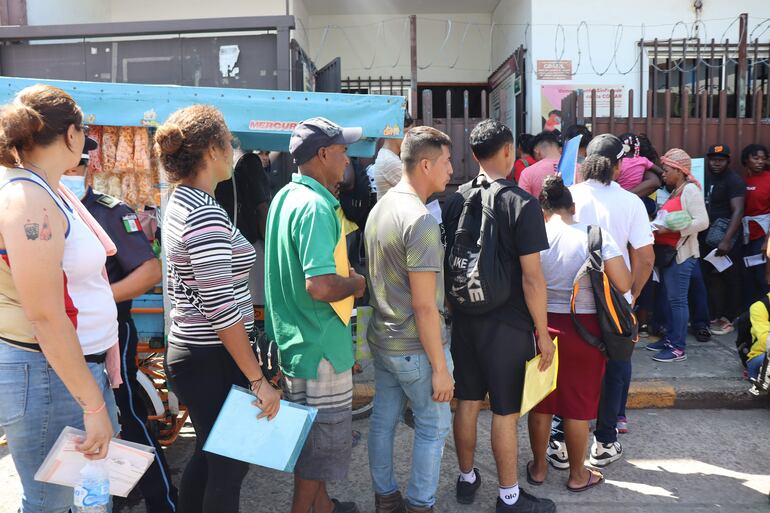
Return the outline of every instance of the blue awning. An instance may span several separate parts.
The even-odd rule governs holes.
[[[399,96],[296,92],[231,88],[218,88],[69,81],[0,77],[0,104],[9,103],[21,89],[33,84],[44,83],[59,87],[72,95],[85,114],[85,122],[89,124],[123,126],[157,126],[176,110],[197,103],[213,105],[222,112],[231,131],[237,135],[245,149],[259,149],[275,151],[288,151],[289,136],[295,124],[310,117],[323,116],[343,126],[363,127],[364,140],[349,147],[349,154],[355,156],[373,156],[377,137],[402,137],[405,99]]]

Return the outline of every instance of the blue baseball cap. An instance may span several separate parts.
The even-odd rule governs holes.
[[[337,144],[349,145],[361,139],[363,132],[362,127],[348,127],[344,128],[323,117],[314,117],[301,122],[293,130],[290,141],[289,150],[296,164],[301,165],[315,157],[321,148]]]

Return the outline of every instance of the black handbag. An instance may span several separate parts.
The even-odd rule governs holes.
[[[654,244],[653,248],[655,256],[655,267],[662,268],[669,267],[675,259],[677,254],[677,249],[669,245],[661,244]]]

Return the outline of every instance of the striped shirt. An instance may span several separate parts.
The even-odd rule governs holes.
[[[255,261],[255,252],[252,246],[231,223],[226,212],[213,197],[201,190],[185,186],[178,186],[170,198],[165,212],[163,238],[168,265],[167,275],[169,296],[172,304],[169,341],[181,345],[214,345],[222,343],[217,332],[233,326],[243,319],[247,333],[252,330],[254,322],[254,311],[248,288],[249,272]],[[185,294],[185,289],[175,278],[172,266],[183,283],[199,297],[203,312],[191,304]]]

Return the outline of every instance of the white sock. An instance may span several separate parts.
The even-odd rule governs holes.
[[[476,482],[476,476],[475,469],[472,468],[470,472],[466,473],[461,470],[460,471],[460,479],[465,482],[472,484]]]
[[[499,487],[499,497],[504,503],[508,505],[512,505],[516,503],[519,497],[519,487],[518,483],[511,487],[505,488]]]

